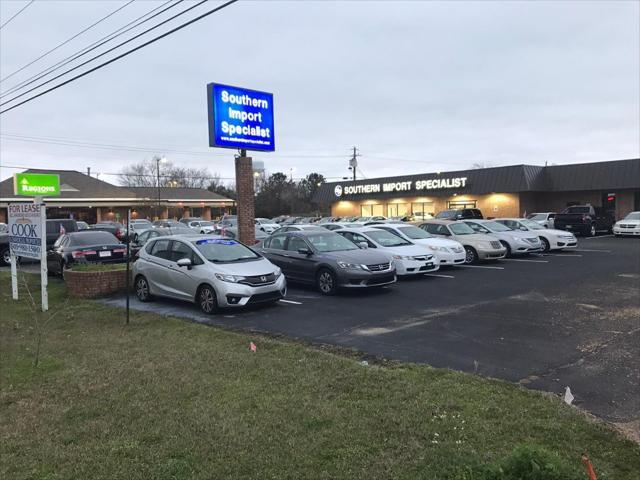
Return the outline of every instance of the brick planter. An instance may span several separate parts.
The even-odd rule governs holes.
[[[68,289],[69,294],[74,297],[83,298],[94,298],[111,294],[126,290],[126,270],[98,271],[76,271],[70,269],[64,271],[64,279]]]

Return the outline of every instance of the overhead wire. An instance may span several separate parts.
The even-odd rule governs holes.
[[[21,9],[10,18],[1,25],[0,26],[0,30],[3,28],[22,13],[23,12],[30,6],[34,3],[35,0],[31,0]]]
[[[136,0],[129,0],[128,2],[100,19],[61,43],[49,50],[30,62],[21,67],[17,70],[6,76],[0,80],[0,84],[1,83],[17,74],[63,46],[67,44],[76,38],[99,24],[114,15],[134,2]]]
[[[74,81],[110,64],[128,55],[189,25],[238,1],[239,0],[229,0],[224,4],[209,11],[204,14],[168,31],[161,35],[152,39],[105,62],[63,82],[33,96],[28,99],[1,111],[0,114],[7,112],[21,105]],[[66,71],[27,90],[0,104],[2,106],[12,102],[58,79],[127,44],[167,23],[209,1],[210,0],[202,0],[196,4],[165,20],[117,45]]]
[[[55,64],[41,71],[22,81],[0,94],[1,99],[23,88],[60,69],[70,63],[111,41],[121,36],[160,15],[182,3],[185,0],[179,0],[161,11],[154,14],[152,14],[174,0],[167,0],[166,2],[154,8],[114,31],[98,40],[61,60]]]

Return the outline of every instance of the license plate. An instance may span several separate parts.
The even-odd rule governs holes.
[[[566,225],[567,230],[568,229],[571,229],[573,227],[570,225]]]
[[[110,257],[111,255],[111,251],[100,251],[99,253],[99,257]]]

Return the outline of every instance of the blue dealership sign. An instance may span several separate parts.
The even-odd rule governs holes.
[[[212,83],[207,85],[208,107],[209,146],[214,147],[266,151],[275,151],[273,94],[238,87]]]

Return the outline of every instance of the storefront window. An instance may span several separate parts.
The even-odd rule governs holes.
[[[447,202],[448,204],[448,209],[464,209],[477,208],[477,201],[473,200],[469,200],[467,201],[451,201]]]
[[[384,216],[384,205],[380,204],[375,204],[371,205],[361,205],[361,217],[380,216]]]
[[[407,215],[409,210],[409,204],[403,203],[395,203],[387,205],[387,217],[399,217]]]
[[[412,212],[411,212],[413,216],[419,219],[432,218],[434,214],[434,202],[424,202],[422,203],[412,203],[411,206]]]

